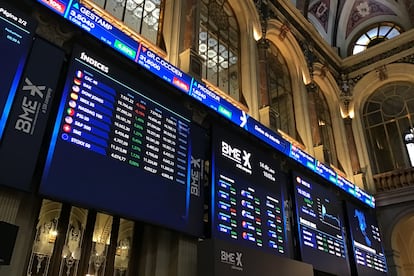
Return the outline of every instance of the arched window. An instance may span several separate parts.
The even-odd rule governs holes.
[[[411,167],[407,151],[404,144],[404,136],[409,130],[413,128],[414,112],[414,85],[410,83],[399,82],[387,85],[377,90],[366,102],[363,109],[363,120],[372,169],[373,173],[376,174],[397,169]]]
[[[164,0],[90,0],[96,5],[97,5],[122,22],[133,31],[142,36],[154,45],[163,46],[161,37],[162,25],[162,17],[164,5]]]
[[[340,168],[337,158],[336,150],[333,133],[332,123],[329,108],[327,103],[325,97],[319,87],[317,85],[315,93],[313,92],[315,108],[316,118],[315,126],[317,123],[318,134],[320,141],[321,145],[323,145],[323,152],[324,160],[326,163],[334,165],[336,167]]]
[[[384,41],[392,38],[399,35],[402,31],[402,28],[392,23],[387,22],[383,22],[370,27],[361,35],[360,35],[352,45],[352,54],[354,55],[359,53],[375,45]]]
[[[233,11],[230,6],[227,0],[202,0],[200,3],[200,17],[198,54],[203,58],[203,64],[202,77],[210,83],[236,100],[240,101],[239,77],[239,29],[237,21]]]
[[[270,127],[277,132],[278,128],[296,140],[297,139],[293,106],[293,100],[291,80],[286,61],[275,46],[271,44],[268,51],[268,73],[270,116]]]

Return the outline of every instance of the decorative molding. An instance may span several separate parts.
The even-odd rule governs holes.
[[[348,74],[352,72],[356,71],[369,65],[373,64],[377,62],[393,56],[406,50],[408,50],[414,48],[414,41],[410,41],[410,42],[403,44],[388,51],[382,53],[378,55],[374,56],[359,63],[357,63],[344,69],[343,73]],[[413,63],[414,65],[414,54],[410,55],[410,56],[398,59],[399,60],[394,61],[395,63],[400,62],[409,63]]]
[[[385,5],[378,2],[379,1],[367,0],[359,0],[355,2],[350,15],[348,21],[346,32],[346,37],[359,25],[368,20],[376,16],[392,15],[397,16],[390,8]]]

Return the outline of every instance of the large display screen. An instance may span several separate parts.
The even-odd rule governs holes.
[[[279,169],[278,163],[269,152],[252,140],[241,137],[234,127],[233,132],[226,127],[216,125],[213,129],[213,147],[212,200],[211,204],[212,214],[212,237],[225,240],[232,240],[244,245],[257,247],[281,255],[288,255],[288,241],[285,214],[285,191],[286,179]]]
[[[339,187],[345,188],[338,183],[336,178],[339,177],[333,169],[327,166],[316,167],[322,163],[317,163],[314,157],[290,143],[278,134],[272,131],[224,98],[220,96],[212,90],[204,83],[198,81],[194,78],[168,62],[145,45],[137,41],[129,35],[123,29],[111,24],[112,20],[91,8],[84,5],[78,0],[37,0],[91,35],[149,71],[166,82],[205,105],[233,123],[266,143],[275,149],[290,157],[298,163],[315,172]],[[370,195],[364,192],[361,193],[355,192],[356,186],[352,184],[345,191],[371,207],[375,207],[375,199]]]
[[[131,76],[88,50],[75,48],[56,121],[39,192],[45,195],[75,202],[102,210],[107,210],[124,216],[157,224],[201,236],[203,204],[202,195],[192,193],[191,178],[192,143],[204,143],[192,138],[190,115],[164,86],[148,79],[146,75]],[[189,218],[193,215],[199,215],[198,219]],[[169,94],[168,100],[162,94]],[[190,220],[196,223],[189,224]]]
[[[345,228],[343,210],[341,202],[336,195],[327,188],[295,172],[293,176],[294,190],[298,228],[300,253],[302,261],[312,264],[315,269],[337,275],[350,275],[350,268],[348,258],[345,235]]]
[[[1,1],[0,2],[0,58],[1,62],[0,71],[0,141],[2,137],[8,116],[24,67],[32,42],[35,26],[36,28],[35,22],[27,16],[23,15],[19,12]]]
[[[347,216],[351,238],[352,250],[353,250],[354,260],[356,267],[356,274],[362,276],[387,275],[387,267],[382,245],[380,233],[378,225],[374,211],[364,206],[355,205],[350,202],[346,202]]]
[[[3,185],[27,191],[31,191],[34,185],[33,184],[38,182],[38,177],[36,168],[39,162],[39,157],[44,158],[42,145],[46,129],[49,124],[50,113],[54,104],[56,89],[65,57],[65,53],[60,49],[40,38],[36,38],[33,44],[22,75],[22,80],[17,87],[14,99],[9,113],[0,148],[0,166],[2,173],[0,173],[0,184]]]

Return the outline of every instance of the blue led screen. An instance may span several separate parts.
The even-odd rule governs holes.
[[[40,194],[77,203],[83,206],[106,210],[123,216],[164,226],[198,236],[202,235],[202,225],[203,199],[202,189],[196,187],[192,178],[198,168],[192,166],[192,160],[201,158],[193,148],[201,147],[196,143],[204,143],[193,136],[198,134],[191,131],[191,114],[182,107],[179,102],[163,97],[165,86],[149,85],[146,78],[130,75],[93,52],[80,48],[76,48],[71,61],[51,140],[46,163],[40,187]]]

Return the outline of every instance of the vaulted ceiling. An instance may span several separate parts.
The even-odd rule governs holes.
[[[351,45],[366,31],[377,24],[385,22],[396,26],[403,32],[413,28],[414,24],[414,0],[289,0],[317,30],[326,42],[333,47],[338,48],[338,53],[341,57],[345,57],[351,54],[350,49]]]

